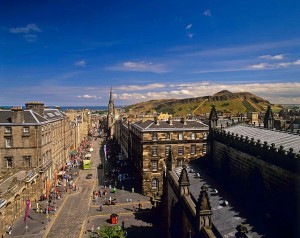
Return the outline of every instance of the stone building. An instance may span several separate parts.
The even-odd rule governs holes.
[[[3,234],[6,228],[13,223],[16,218],[19,217],[25,206],[25,199],[35,200],[42,194],[48,195],[51,188],[54,184],[58,173],[63,167],[69,159],[70,151],[76,148],[75,138],[76,136],[76,125],[74,126],[65,113],[56,108],[52,109],[46,108],[42,102],[27,102],[25,110],[21,107],[14,107],[9,110],[0,110],[0,170],[1,174],[0,179],[0,233]]]
[[[191,160],[201,157],[206,154],[206,144],[208,132],[208,126],[201,122],[192,119],[188,120],[183,117],[177,120],[173,120],[170,116],[168,120],[159,120],[155,115],[154,120],[138,121],[130,124],[129,128],[130,134],[130,157],[135,168],[136,180],[137,178],[136,184],[142,191],[146,195],[161,195],[163,186],[163,175],[166,170],[166,163],[167,159],[171,154],[173,157],[173,166],[180,166],[186,164]]]
[[[210,156],[209,161],[210,168],[217,176],[222,184],[232,191],[234,195],[242,197],[248,201],[247,205],[269,214],[272,221],[277,221],[280,216],[280,222],[276,222],[276,226],[284,229],[284,237],[299,237],[294,234],[300,234],[298,225],[300,216],[299,206],[300,196],[300,175],[299,171],[300,165],[300,133],[274,130],[274,119],[271,108],[269,107],[264,118],[264,125],[260,127],[240,124],[233,125],[222,129],[215,127],[217,120],[211,122],[211,128],[209,139],[209,152]]]

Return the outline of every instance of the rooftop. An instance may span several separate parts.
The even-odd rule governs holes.
[[[178,130],[182,131],[187,130],[209,130],[208,125],[207,125],[200,121],[194,120],[185,120],[185,123],[179,120],[172,120],[172,123],[166,120],[158,120],[158,123],[156,123],[152,120],[148,120],[144,121],[139,121],[132,124],[133,126],[138,128],[139,130],[146,131],[162,131],[169,130],[167,131]]]
[[[209,199],[211,205],[212,213],[212,221],[215,226],[222,236],[227,238],[231,237],[235,237],[236,227],[244,222],[249,232],[247,234],[248,237],[263,237],[264,234],[260,234],[258,230],[249,220],[235,205],[231,198],[229,194],[224,191],[214,183],[205,172],[195,165],[189,165],[187,168],[190,185],[189,187],[191,195],[194,199],[192,200],[196,201],[199,196],[201,189],[201,185],[206,185],[208,189]],[[182,167],[175,168],[175,172],[179,178],[182,168]],[[213,190],[215,189],[219,190],[217,194],[213,196]],[[228,205],[225,206],[222,204],[223,200],[228,201]],[[200,174],[200,177],[196,176],[197,173]]]
[[[293,150],[296,154],[300,154],[300,134],[289,132],[280,131],[276,130],[272,130],[264,128],[250,126],[242,125],[238,124],[240,125],[236,125],[229,127],[223,129],[224,131],[240,135],[243,135],[244,137],[248,136],[250,140],[252,137],[255,141],[260,140],[262,144],[266,141],[270,146],[273,142],[277,148],[281,146],[283,146],[287,151],[289,148],[293,148]]]

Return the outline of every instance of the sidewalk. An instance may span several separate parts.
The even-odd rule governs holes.
[[[52,197],[50,205],[51,209],[49,214],[45,213],[46,208],[49,203],[49,199],[42,201],[38,201],[40,210],[43,210],[38,213],[36,211],[36,202],[31,203],[30,211],[27,220],[27,230],[25,226],[24,220],[25,210],[20,218],[16,220],[12,227],[12,231],[10,235],[6,234],[6,237],[43,237],[47,229],[48,229],[52,226],[56,216],[60,213],[61,208],[69,195],[80,193],[80,189],[75,191],[72,189],[68,189],[67,192],[61,187],[59,187],[60,192],[61,190],[62,198],[58,199]],[[72,173],[81,171],[77,168],[72,168]],[[75,185],[80,175],[74,177]]]

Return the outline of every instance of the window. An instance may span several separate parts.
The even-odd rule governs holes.
[[[203,154],[206,154],[207,146],[206,144],[203,144]]]
[[[203,154],[206,154],[207,150],[207,144],[203,144]]]
[[[207,133],[203,133],[203,139],[207,139]]]
[[[183,155],[184,153],[184,147],[183,146],[179,146],[178,149],[178,155]]]
[[[152,167],[152,171],[157,171],[158,169],[158,161],[154,160],[152,162],[151,160]]]
[[[194,144],[191,145],[191,149],[190,153],[191,155],[195,155],[196,153],[196,145]]]
[[[157,156],[157,148],[158,150],[157,146],[153,146],[152,149],[152,156]]]
[[[29,133],[29,127],[23,127],[23,133]]]
[[[6,147],[11,147],[12,145],[12,138],[6,138]]]
[[[23,158],[25,167],[31,167],[31,156],[24,156]]]
[[[158,188],[158,179],[154,178],[153,180],[152,178],[152,188]]]
[[[5,127],[5,133],[7,134],[11,134],[12,130],[11,127]]]
[[[170,140],[171,139],[171,135],[170,132],[167,132],[166,135],[166,140]]]
[[[196,136],[194,132],[192,132],[191,135],[191,139],[194,140],[196,139]]]
[[[13,158],[11,157],[7,157],[5,158],[6,168],[12,168],[13,166]]]
[[[169,155],[171,151],[171,145],[170,147],[169,145],[165,147],[165,155],[168,156],[169,156]]]
[[[178,135],[178,139],[181,140],[183,140],[183,133],[181,131]]]
[[[153,141],[156,141],[157,139],[157,133],[153,133],[152,136]]]

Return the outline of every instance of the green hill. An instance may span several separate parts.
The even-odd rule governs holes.
[[[131,105],[126,107],[126,111],[132,110],[139,114],[142,113],[147,114],[151,114],[155,112],[162,113],[167,113],[171,114],[175,116],[186,115],[192,113],[195,115],[199,115],[209,113],[212,105],[215,105],[218,112],[223,113],[232,113],[230,114],[244,113],[248,111],[257,112],[264,111],[270,103],[270,102],[262,98],[248,92],[233,93],[227,90],[223,90],[211,96],[198,97],[194,98],[176,99],[152,100]],[[283,108],[279,105],[271,105],[273,112],[278,112]]]

